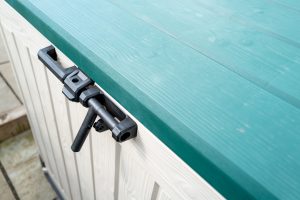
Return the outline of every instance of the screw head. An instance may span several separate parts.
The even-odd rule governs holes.
[[[97,132],[102,132],[108,130],[108,128],[102,119],[100,119],[96,122],[95,122],[93,126]]]

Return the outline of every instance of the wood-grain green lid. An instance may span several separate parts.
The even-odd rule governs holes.
[[[199,174],[223,195],[230,199],[300,199],[300,20],[300,2],[281,0],[276,1],[258,0],[249,1],[229,0],[163,0],[140,1],[132,0],[121,1],[113,0],[101,1],[93,0],[85,1],[75,0],[71,1],[53,0],[49,1],[31,0],[6,0],[15,9],[131,113]]]

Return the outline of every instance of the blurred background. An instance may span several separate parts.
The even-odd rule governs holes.
[[[0,200],[20,199],[28,200],[57,199],[55,193],[52,189],[43,173],[41,163],[38,155],[38,151],[33,139],[28,121],[26,115],[26,111],[21,99],[21,95],[15,80],[9,59],[4,46],[2,38],[0,36],[0,170]]]

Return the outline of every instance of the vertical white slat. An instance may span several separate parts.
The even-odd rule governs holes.
[[[170,200],[172,199],[170,198],[171,197],[162,190],[159,190],[158,193],[157,198],[155,199],[160,200]],[[172,198],[174,199],[171,200],[173,200],[177,200],[177,199]],[[178,200],[179,200],[181,199],[179,197]]]
[[[119,173],[116,174],[116,167],[119,171],[119,167],[115,165],[118,164],[118,160],[116,163],[116,159],[119,159],[119,151],[115,148],[117,148],[115,140],[111,136],[110,131],[106,131],[100,133],[93,130],[91,133],[92,141],[93,157],[94,173],[95,191],[97,200],[114,200],[117,193],[115,193],[115,178],[118,182],[118,177],[114,177]]]
[[[7,41],[4,35],[4,33],[2,25],[2,21],[0,19],[0,38],[2,39],[5,49],[6,52],[8,56],[8,58],[10,62],[9,64],[12,70],[14,76],[13,77],[15,78],[17,87],[16,89],[19,91],[18,96],[20,99],[21,103],[25,102],[24,101],[23,92],[21,90],[19,81],[17,76],[16,75],[13,63],[11,60],[11,56],[9,51]]]
[[[22,64],[22,68],[23,72],[28,84],[32,102],[33,103],[37,119],[40,129],[40,134],[44,143],[47,155],[50,163],[50,167],[48,166],[56,179],[59,180],[58,170],[57,168],[52,146],[51,141],[49,135],[49,130],[50,130],[46,122],[46,120],[44,110],[42,106],[43,97],[41,97],[39,91],[37,87],[37,83],[34,74],[32,64],[29,52],[27,47],[22,44],[20,40],[16,37],[16,43],[21,60]]]
[[[91,138],[92,137],[88,136],[80,151],[76,153],[75,153],[78,170],[78,174],[79,178],[82,197],[85,200],[94,200],[95,197],[94,192],[93,171],[92,165],[91,150]],[[69,106],[71,123],[73,139],[74,140],[79,129],[87,112],[87,109],[83,107],[80,103],[75,103],[69,102]]]
[[[143,166],[142,160],[139,160],[134,157],[134,155],[127,151],[123,151],[121,146],[120,166],[119,181],[119,200],[137,199],[146,200],[151,200],[152,194],[154,191],[155,182],[151,175],[147,172]]]
[[[46,75],[45,66],[38,60],[36,56],[36,51],[32,56],[31,54],[35,77],[38,84],[40,95],[43,99],[42,104],[43,104],[44,112],[48,114],[45,115],[46,121],[47,125],[48,124],[50,140],[52,144],[54,155],[56,162],[58,170],[60,182],[61,185],[67,185],[68,183],[66,170],[64,156],[62,152],[62,149],[61,144],[59,138],[58,128],[56,122],[54,114],[53,105],[51,94],[50,92],[48,80]],[[73,196],[77,197],[78,195],[78,190],[75,189],[71,192],[75,192]],[[76,199],[78,198],[73,198]]]
[[[64,156],[67,173],[68,181],[70,183],[63,185],[64,189],[68,191],[66,196],[70,199],[80,199],[80,195],[78,195],[79,186],[79,182],[78,177],[76,166],[75,156],[71,149],[71,145],[73,140],[71,133],[70,120],[68,110],[68,105],[67,101],[68,101],[62,93],[62,85],[56,77],[47,69],[46,72],[50,86],[50,91],[54,108],[55,115],[56,121],[58,128],[59,133],[59,137],[62,149]],[[74,197],[73,194],[78,194]]]
[[[12,62],[13,70],[17,78],[18,83],[21,90],[22,91],[23,101],[26,107],[27,112],[29,116],[29,120],[35,140],[36,141],[39,148],[39,151],[45,163],[49,166],[49,160],[46,153],[45,149],[43,147],[45,146],[42,139],[40,134],[39,133],[40,131],[38,123],[31,98],[30,92],[29,92],[27,83],[22,69],[22,65],[20,57],[17,48],[14,38],[13,33],[10,32],[5,29],[3,24],[2,22],[1,30],[5,40],[4,40],[7,46],[9,57],[10,55],[10,59]]]

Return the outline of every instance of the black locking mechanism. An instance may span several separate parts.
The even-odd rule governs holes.
[[[67,68],[62,67],[57,60],[57,55],[54,47],[52,45],[38,51],[38,56],[39,60],[64,84],[63,93],[68,99],[75,102],[80,102],[85,107],[89,108],[84,120],[81,126],[71,147],[74,152],[79,152],[92,127],[94,127],[96,131],[101,132],[109,129],[112,133],[112,137],[118,142],[122,142],[136,137],[137,133],[137,124],[129,117],[125,114],[108,98],[104,94],[98,87],[94,85],[94,81],[91,79],[79,69],[75,66]],[[95,121],[98,115],[100,119],[96,123]]]

